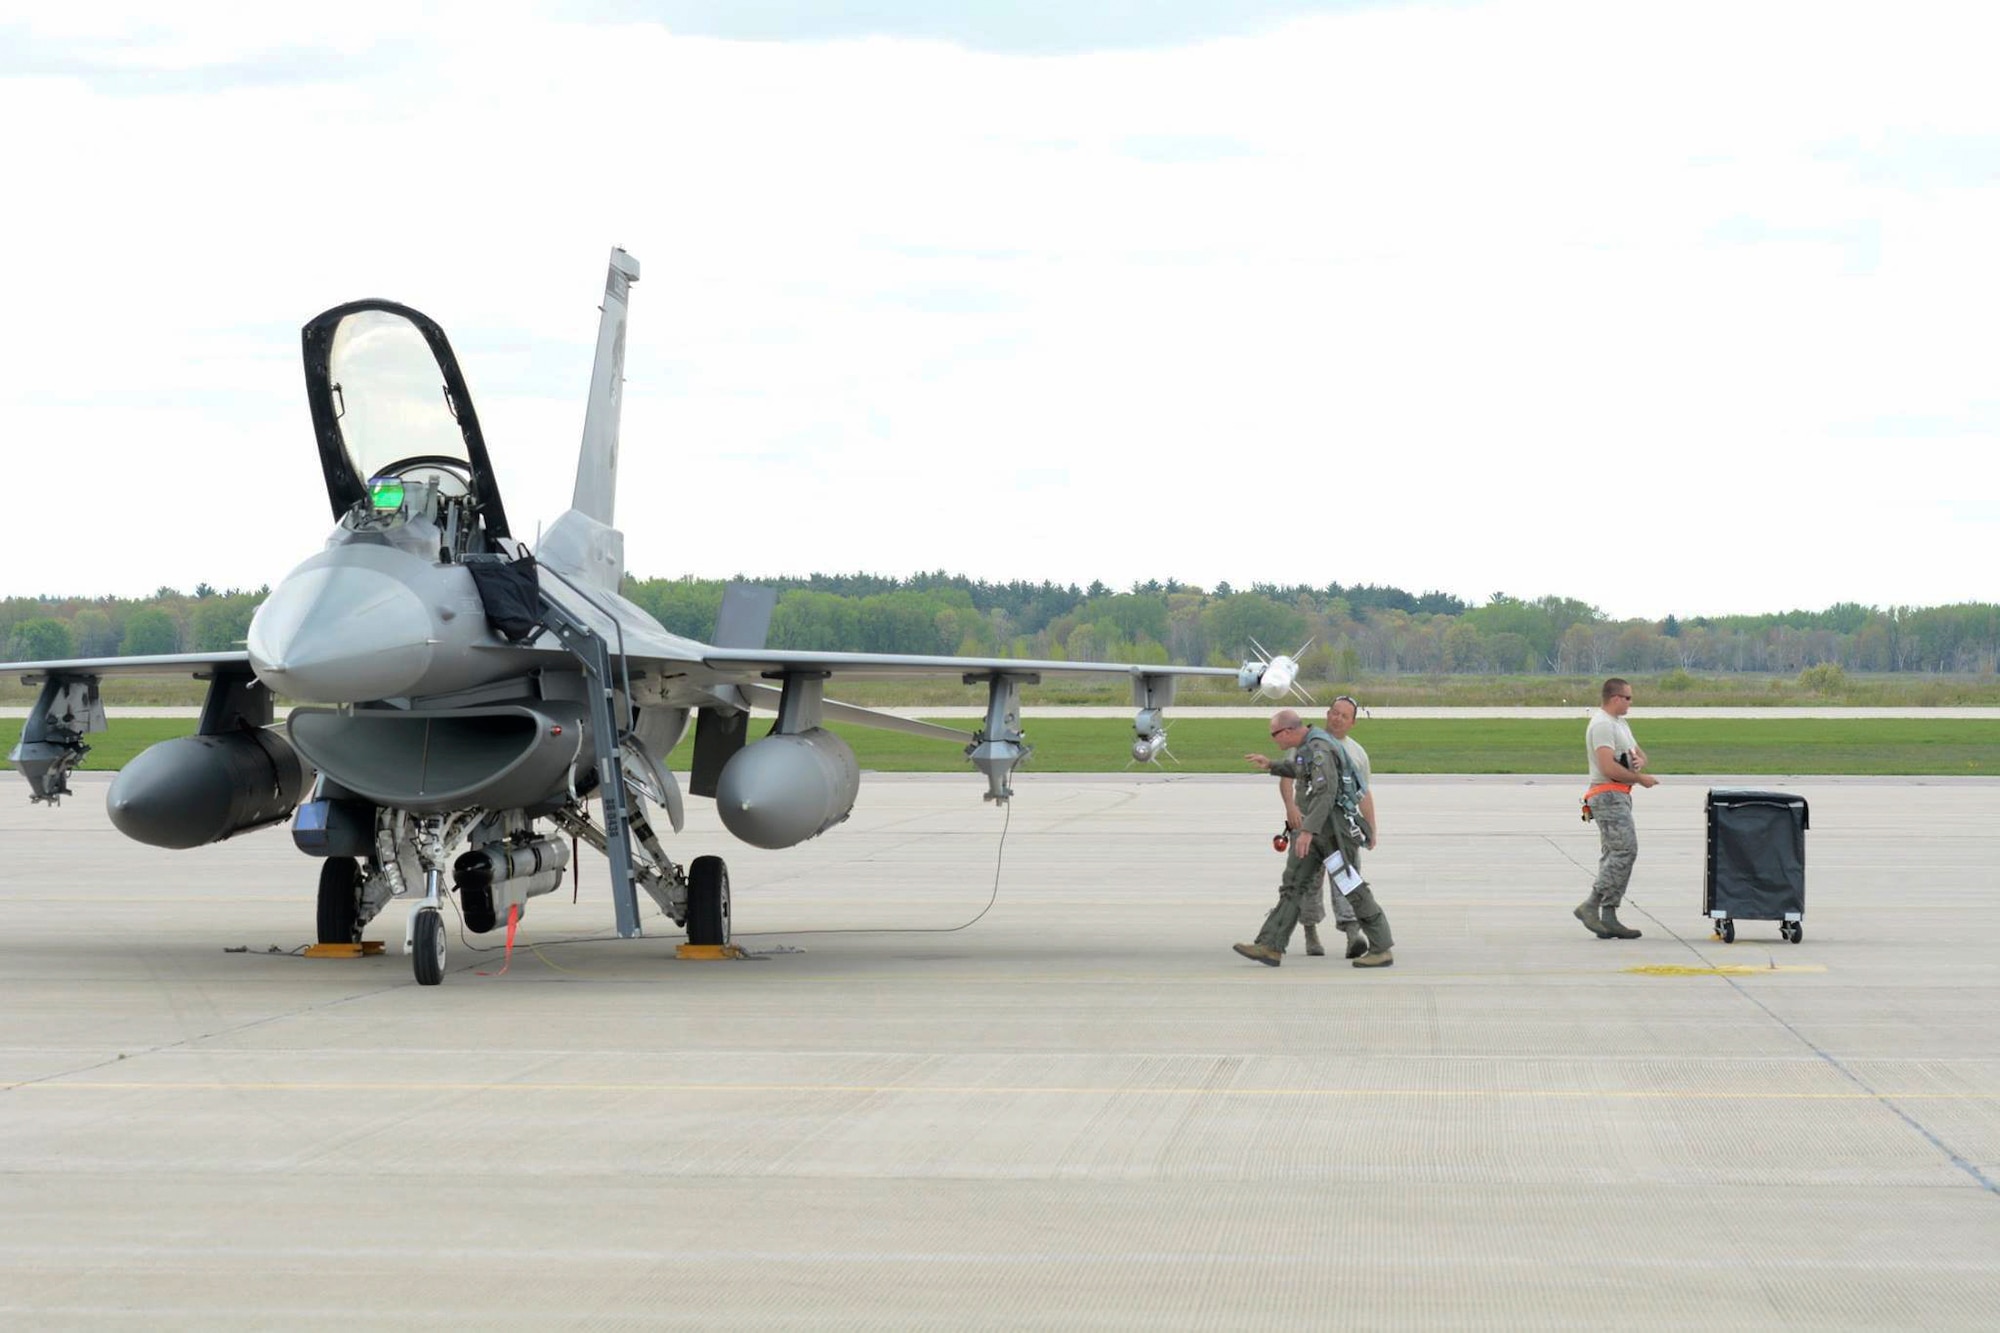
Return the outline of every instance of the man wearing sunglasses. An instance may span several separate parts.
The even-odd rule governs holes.
[[[1270,737],[1294,752],[1292,758],[1275,761],[1262,754],[1245,754],[1246,762],[1277,777],[1294,779],[1302,819],[1292,840],[1280,886],[1278,903],[1270,911],[1255,943],[1234,945],[1238,954],[1272,967],[1280,965],[1308,894],[1316,894],[1322,872],[1332,875],[1336,891],[1346,895],[1367,938],[1368,950],[1352,964],[1358,968],[1377,968],[1393,964],[1392,941],[1387,920],[1358,868],[1362,837],[1357,818],[1340,806],[1345,763],[1337,743],[1326,732],[1307,728],[1296,712],[1287,708],[1272,716]]]
[[[1365,750],[1350,734],[1358,716],[1358,703],[1352,696],[1339,695],[1327,709],[1327,729],[1341,746],[1355,779],[1358,793],[1358,808],[1364,827],[1366,850],[1374,850],[1377,844],[1377,827],[1372,786],[1372,764]]]
[[[1326,712],[1326,731],[1341,749],[1344,766],[1341,806],[1360,814],[1363,846],[1370,851],[1376,846],[1370,763],[1365,750],[1348,736],[1356,718],[1358,703],[1350,696],[1338,696]],[[1335,925],[1346,935],[1345,956],[1349,961],[1363,956],[1369,949],[1351,903],[1336,886],[1333,895]],[[1317,887],[1302,903],[1300,919],[1308,956],[1321,956],[1325,952],[1316,928],[1326,915],[1324,900]],[[1294,799],[1294,781],[1287,777],[1279,783],[1288,831],[1301,828],[1304,818]]]
[[[1585,796],[1585,808],[1600,833],[1600,866],[1589,897],[1573,911],[1586,929],[1600,938],[1635,939],[1643,932],[1623,925],[1616,916],[1631,876],[1638,849],[1631,794],[1632,786],[1651,788],[1658,780],[1644,771],[1646,756],[1625,719],[1633,699],[1630,682],[1616,677],[1605,680],[1601,690],[1602,705],[1587,724],[1586,747],[1591,785]]]

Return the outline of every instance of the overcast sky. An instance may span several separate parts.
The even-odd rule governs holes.
[[[94,593],[270,583],[318,548],[331,521],[307,420],[296,332],[319,309],[368,295],[409,302],[440,321],[461,356],[518,533],[567,507],[607,249],[622,244],[645,266],[633,297],[619,513],[632,573],[657,576],[947,569],[990,579],[1377,582],[1465,597],[1575,595],[1618,617],[1999,599],[2000,107],[1989,70],[2000,21],[1991,4],[1518,1],[1483,3],[782,3],[616,0],[570,5],[0,4],[0,123],[7,126],[0,254],[0,433],[11,513],[0,533],[0,593]]]

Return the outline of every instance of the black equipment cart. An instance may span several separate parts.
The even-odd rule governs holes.
[[[1734,942],[1736,920],[1776,920],[1783,938],[1795,944],[1801,941],[1804,898],[1805,831],[1810,826],[1806,799],[1786,793],[1736,789],[1711,789],[1706,796],[1707,846],[1703,912],[1710,919],[1714,934],[1726,942]]]

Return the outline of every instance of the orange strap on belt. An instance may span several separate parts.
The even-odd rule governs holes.
[[[1606,792],[1620,792],[1629,794],[1632,789],[1632,784],[1605,782],[1596,785],[1588,789],[1583,798],[1586,802],[1596,795]]]

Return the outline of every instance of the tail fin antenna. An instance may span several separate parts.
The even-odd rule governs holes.
[[[640,279],[640,264],[621,248],[613,248],[610,257],[572,506],[576,510],[608,527],[613,527],[621,409],[623,393],[626,332],[630,285]]]

